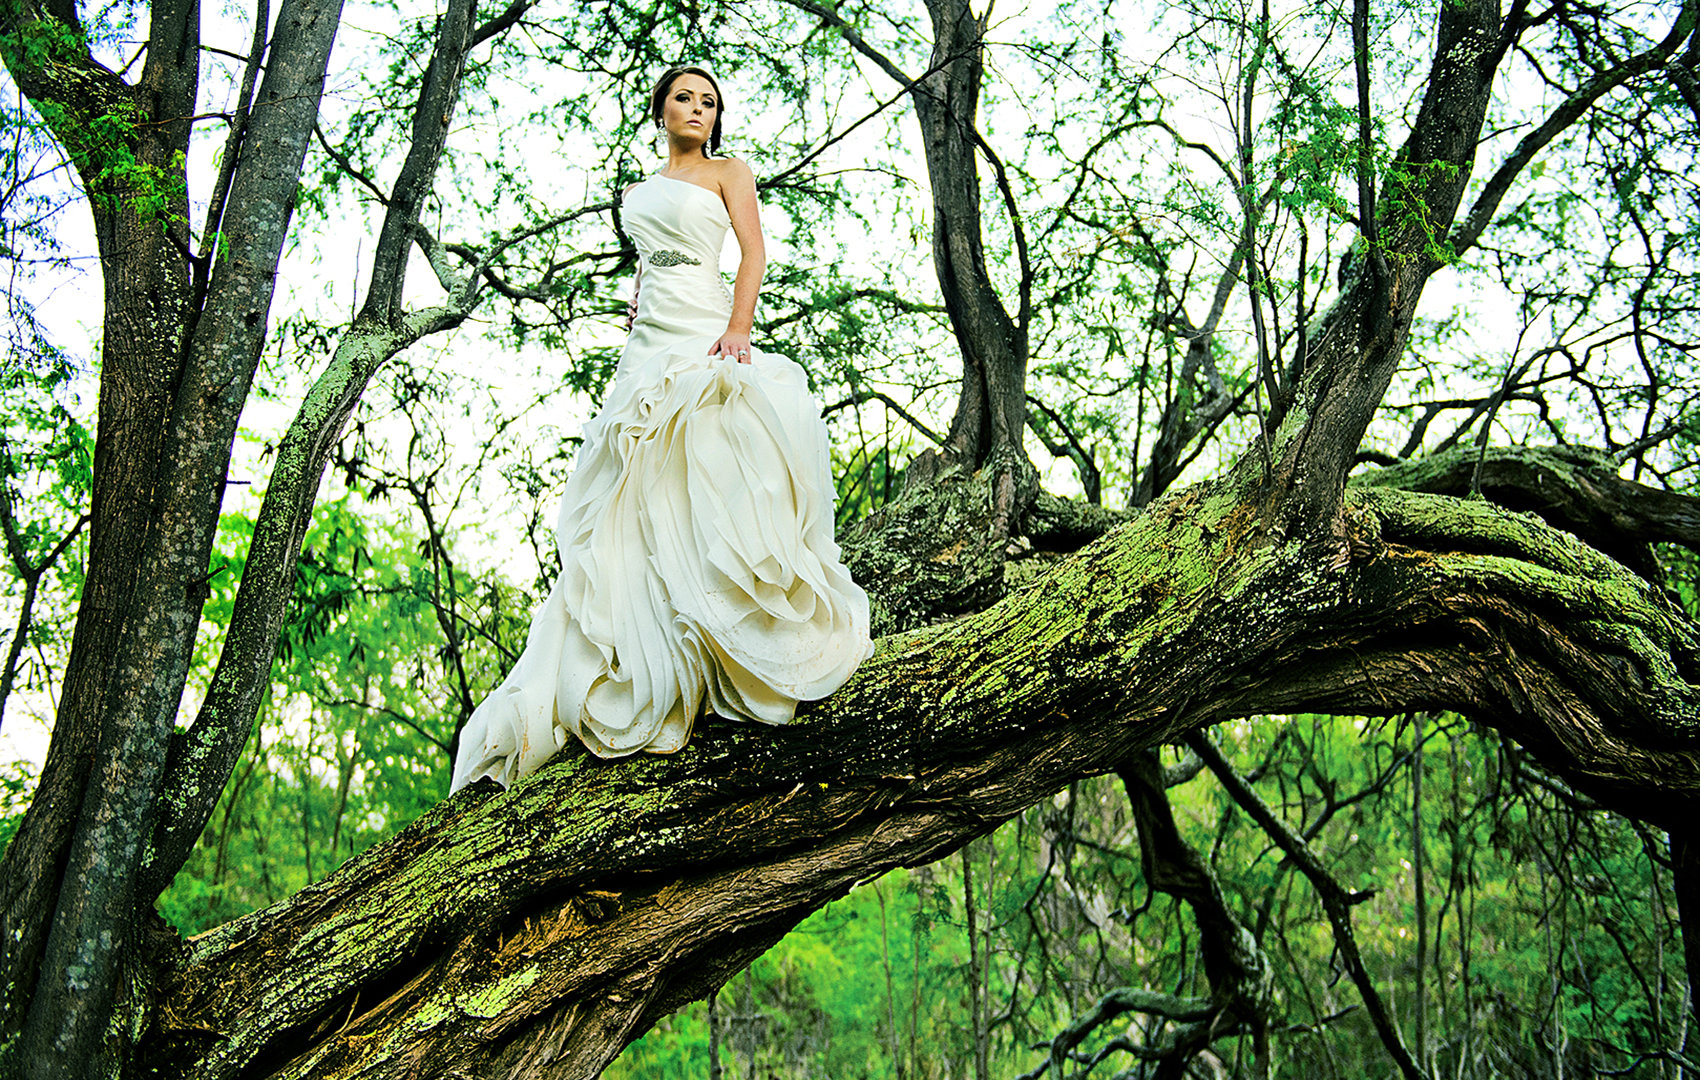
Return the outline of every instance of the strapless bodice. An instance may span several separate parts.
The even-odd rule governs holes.
[[[731,219],[719,194],[692,183],[656,174],[635,185],[623,199],[623,224],[639,252],[642,268],[637,315],[632,329],[637,352],[644,352],[647,339],[662,344],[666,338],[706,336],[712,341],[725,331],[732,301],[719,271],[720,255]]]

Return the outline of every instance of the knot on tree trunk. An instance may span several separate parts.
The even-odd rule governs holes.
[[[1081,500],[1061,497],[1039,488],[1037,472],[1023,453],[995,450],[978,470],[951,462],[950,456],[930,450],[916,457],[905,471],[900,497],[850,528],[841,539],[845,561],[870,596],[875,636],[904,631],[983,609],[1034,580],[1061,556],[1079,550],[1137,515],[1137,510],[1117,510]]]
[[[901,496],[850,529],[841,540],[845,561],[854,578],[869,594],[874,636],[904,631],[989,607],[1005,595],[1004,567],[1038,493],[1037,472],[1022,453],[995,449],[980,469],[967,468],[931,451],[917,457],[906,472]]]

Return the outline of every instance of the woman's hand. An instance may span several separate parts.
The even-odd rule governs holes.
[[[708,349],[708,355],[735,357],[739,363],[749,364],[751,349],[749,333],[741,333],[728,330]]]

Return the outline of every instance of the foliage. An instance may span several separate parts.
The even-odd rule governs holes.
[[[0,766],[0,852],[10,842],[28,805],[29,798],[33,791],[36,777],[33,769],[28,762],[20,759]]]
[[[492,679],[506,661],[475,637],[451,649],[440,615],[448,585],[421,555],[429,542],[384,518],[374,507],[347,495],[321,506],[298,563],[293,610],[279,645],[271,691],[232,780],[193,856],[159,904],[163,915],[185,933],[194,933],[281,898],[322,877],[349,857],[397,831],[443,797],[462,694],[457,681],[467,671],[477,680]],[[226,626],[252,524],[241,516],[225,515],[202,647],[214,652],[221,627]],[[497,611],[516,602],[503,586],[482,587],[463,579],[458,589]]]

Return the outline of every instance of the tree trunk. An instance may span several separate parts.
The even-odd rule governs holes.
[[[1026,386],[1033,274],[1028,258],[1024,228],[1003,164],[977,127],[989,13],[976,16],[968,0],[926,0],[933,32],[929,71],[912,79],[849,24],[836,8],[814,0],[786,1],[837,28],[848,44],[909,88],[919,121],[933,203],[933,253],[936,275],[963,363],[963,376],[955,413],[942,447],[918,456],[905,471],[905,485],[923,486],[954,470],[985,470],[991,475],[998,548],[1015,533],[1038,491],[1037,475],[1023,447],[1027,413]],[[982,156],[992,166],[1014,236],[1019,275],[1016,315],[1011,316],[991,279],[984,248],[979,163]]]
[[[1404,353],[1412,318],[1428,278],[1447,261],[1449,232],[1468,182],[1498,63],[1510,39],[1501,37],[1498,4],[1492,0],[1462,0],[1441,5],[1429,78],[1411,134],[1389,168],[1374,199],[1361,202],[1366,250],[1355,272],[1305,345],[1305,370],[1289,412],[1272,412],[1269,458],[1246,455],[1241,467],[1266,470],[1269,510],[1267,525],[1278,535],[1339,533],[1340,492],[1366,429]]]
[[[912,96],[920,123],[934,202],[933,253],[936,272],[964,363],[962,389],[944,450],[959,463],[978,464],[999,447],[1020,447],[1025,426],[1026,325],[1008,315],[989,275],[983,237],[977,120],[984,65],[986,17],[974,14],[967,0],[927,0],[933,29],[932,74],[923,79]]]
[[[1028,355],[1028,276],[1024,265],[1019,316],[1011,318],[990,278],[983,242],[978,156],[991,153],[976,128],[984,61],[986,17],[974,14],[967,0],[926,0],[933,28],[932,73],[920,81],[912,95],[921,129],[933,199],[933,258],[944,302],[963,361],[963,377],[956,410],[943,447],[912,462],[906,482],[929,482],[947,467],[986,468],[996,475],[993,490],[999,534],[1007,540],[1038,491],[1036,474],[1023,447],[1027,411],[1025,378]]]
[[[47,763],[34,800],[0,866],[0,971],[7,987],[0,1005],[0,1043],[29,1078],[107,1076],[126,1071],[149,968],[140,955],[155,897],[187,857],[235,763],[235,755],[187,754],[172,736],[207,588],[206,573],[234,435],[265,336],[269,306],[340,13],[340,0],[286,0],[278,12],[257,104],[243,134],[209,255],[191,258],[184,171],[199,62],[198,6],[191,0],[155,0],[142,78],[133,88],[91,59],[70,5],[6,5],[0,13],[4,62],[71,154],[95,212],[106,302],[88,570]],[[464,315],[464,308],[404,317],[395,303],[415,212],[439,158],[471,32],[470,1],[445,16],[410,157],[390,206],[389,250],[380,250],[387,353]],[[233,624],[231,639],[261,658],[209,695],[212,734],[241,748],[267,675],[300,539],[299,530],[249,566],[241,592],[263,597]],[[333,437],[363,382],[334,409],[315,415],[316,469],[274,473],[270,492],[305,518]]]
[[[35,101],[58,106],[44,111],[88,191],[104,274],[105,312],[88,569],[50,748],[34,798],[0,870],[0,968],[5,977],[0,1043],[18,1037],[32,1004],[43,1017],[23,1054],[52,1061],[58,1054],[55,1016],[74,1005],[67,985],[36,986],[75,833],[95,808],[83,805],[99,760],[118,747],[104,742],[103,699],[133,619],[143,553],[155,534],[156,499],[172,385],[181,377],[190,292],[186,268],[170,243],[187,237],[177,222],[186,212],[181,169],[172,158],[187,124],[138,124],[141,114],[188,117],[193,111],[195,77],[171,65],[187,49],[193,58],[195,26],[182,5],[156,11],[149,35],[149,58],[140,85],[132,88],[73,45],[60,44],[47,59],[30,42],[54,40],[77,20],[67,4],[48,9],[10,3],[0,9],[0,49],[18,86]],[[132,155],[142,179],[166,204],[146,204],[113,176],[112,165]],[[115,979],[108,979],[96,993],[95,1010],[107,1008]],[[73,1021],[68,1037],[86,1053],[89,1033]],[[61,940],[57,952],[76,942]]]

